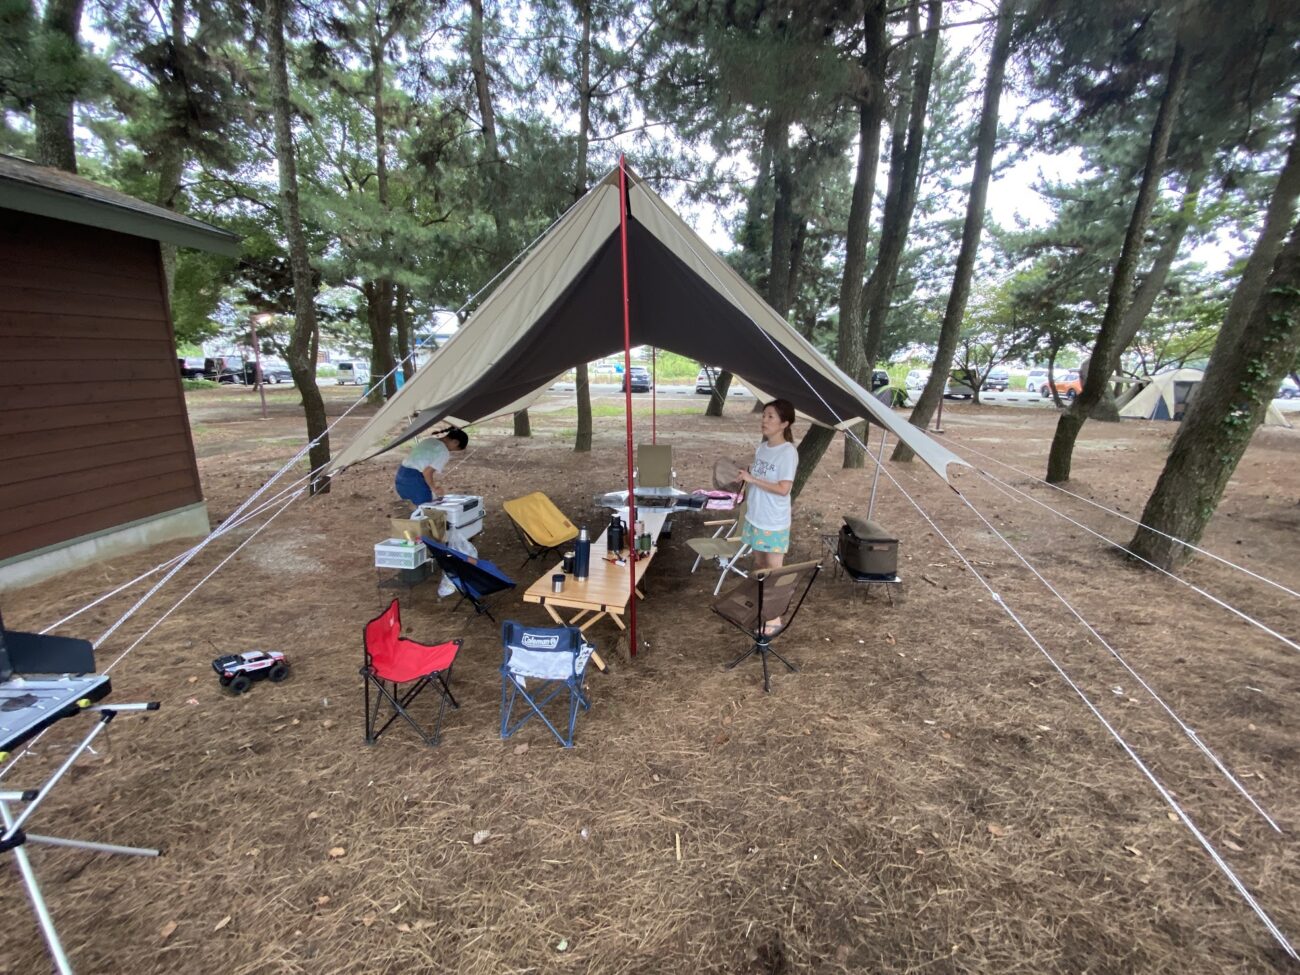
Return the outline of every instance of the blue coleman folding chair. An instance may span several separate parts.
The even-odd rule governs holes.
[[[588,710],[591,704],[583,692],[584,673],[596,646],[586,642],[580,629],[571,626],[551,627],[530,626],[507,620],[502,627],[503,640],[501,734],[502,739],[509,738],[534,716],[539,717],[566,748],[571,748],[579,709]],[[544,712],[544,708],[567,689],[569,693],[566,733],[562,734]],[[513,716],[517,697],[522,697],[528,707],[516,721]],[[527,683],[529,679],[542,682],[530,692]]]
[[[422,536],[422,540],[448,580],[461,596],[455,607],[459,607],[461,601],[468,600],[479,614],[484,614],[495,623],[495,619],[484,603],[485,598],[495,593],[516,587],[516,583],[502,572],[500,568],[488,560],[472,557],[431,538]]]

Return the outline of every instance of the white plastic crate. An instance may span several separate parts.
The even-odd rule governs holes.
[[[391,538],[374,545],[375,559],[375,567],[380,568],[409,569],[417,568],[429,560],[428,548],[421,542],[412,543],[401,539]]]

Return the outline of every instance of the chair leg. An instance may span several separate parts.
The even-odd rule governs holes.
[[[753,654],[758,653],[761,659],[763,672],[764,691],[770,694],[770,672],[767,658],[769,654],[775,657],[792,672],[798,672],[798,668],[780,654],[771,648],[769,640],[759,639],[750,648],[726,665],[726,669],[732,669]]]

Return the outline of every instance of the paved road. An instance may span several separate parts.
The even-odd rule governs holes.
[[[667,396],[698,397],[702,403],[707,399],[704,393],[697,394],[693,385],[679,386],[659,385],[656,390],[657,397]],[[619,383],[591,383],[590,388],[593,395],[621,395],[623,391]],[[746,388],[734,382],[728,390],[728,397],[743,397],[752,395]],[[575,389],[574,382],[559,382],[549,387],[554,392],[571,391]],[[634,397],[649,397],[650,393],[633,393]]]

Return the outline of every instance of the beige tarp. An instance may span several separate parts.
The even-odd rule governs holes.
[[[623,309],[618,177],[617,170],[603,179],[541,238],[459,329],[330,463],[333,472],[393,447],[445,418],[474,422],[521,408],[570,368],[611,354],[623,347]],[[761,389],[790,400],[802,414],[829,426],[866,418],[889,429],[945,480],[948,464],[965,462],[885,406],[832,364],[770,308],[762,298],[639,178],[629,172],[628,259],[632,344],[658,347],[731,371]]]

